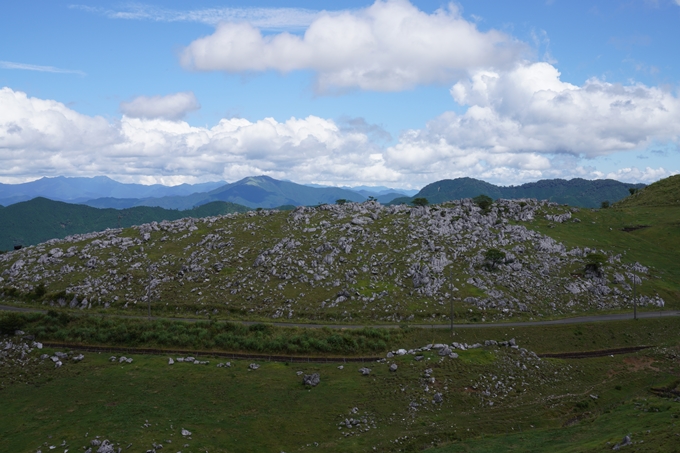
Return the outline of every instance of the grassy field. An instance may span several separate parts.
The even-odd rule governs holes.
[[[97,435],[117,443],[127,451],[147,451],[154,442],[164,444],[164,451],[202,452],[251,451],[418,451],[429,448],[444,452],[478,451],[607,451],[626,434],[658,451],[675,451],[680,409],[672,394],[666,397],[653,393],[651,389],[677,386],[680,375],[680,335],[676,320],[657,319],[588,325],[457,331],[454,341],[471,343],[487,339],[516,339],[520,347],[537,353],[599,349],[643,344],[656,346],[638,353],[587,359],[537,359],[516,349],[491,347],[460,351],[459,359],[442,359],[432,352],[419,362],[410,354],[378,363],[315,364],[256,361],[262,366],[249,371],[251,361],[235,360],[230,368],[215,367],[226,359],[211,358],[208,349],[197,358],[211,361],[207,366],[184,363],[167,364],[167,356],[132,355],[133,363],[109,362],[109,354],[87,353],[80,363],[69,361],[56,370],[51,360],[32,361],[22,367],[0,366],[0,436],[7,451],[34,452],[45,443],[75,452]],[[421,346],[425,343],[451,340],[450,333],[398,328],[388,340],[388,348]],[[315,388],[304,387],[297,372],[320,373],[321,383]],[[338,424],[349,417],[363,422],[349,429]],[[357,370],[364,365],[372,369],[370,376],[362,376]],[[190,440],[180,436],[181,427],[193,432]],[[436,391],[444,396],[441,404],[431,403]],[[391,362],[399,366],[395,373],[388,371]],[[427,368],[435,382],[425,378]],[[30,323],[23,327],[31,334]]]

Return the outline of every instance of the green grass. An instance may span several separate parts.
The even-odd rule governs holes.
[[[594,452],[609,451],[626,435],[630,435],[636,445],[622,450],[666,452],[676,452],[678,448],[680,424],[678,404],[652,396],[644,396],[624,401],[610,409],[597,418],[589,418],[580,421],[574,420],[574,425],[552,429],[541,430],[525,426],[512,427],[509,433],[490,435],[444,447],[429,449],[430,453],[489,452],[542,452],[546,451],[568,453]]]
[[[262,362],[259,371],[247,371],[248,361],[233,361],[234,368],[216,368],[217,357],[207,366],[179,364],[168,366],[166,357],[135,355],[133,364],[109,363],[107,354],[85,353],[87,359],[55,369],[50,361],[17,367],[0,366],[0,398],[4,402],[0,417],[0,436],[9,452],[35,451],[44,441],[59,445],[63,438],[74,452],[84,445],[86,433],[102,436],[140,450],[168,439],[181,451],[305,451],[317,442],[319,451],[414,451],[437,446],[454,451],[500,451],[515,450],[596,451],[630,433],[662,452],[666,444],[644,433],[649,429],[663,440],[679,431],[672,425],[680,409],[675,402],[652,393],[652,389],[675,385],[680,368],[680,332],[675,319],[647,319],[643,320],[566,326],[457,330],[454,341],[470,343],[515,338],[519,346],[539,353],[611,348],[645,344],[657,347],[630,355],[573,360],[545,359],[522,370],[514,364],[524,360],[519,351],[506,348],[485,348],[459,351],[459,360],[442,360],[434,353],[425,353],[425,360],[418,362],[410,356],[397,357],[384,364],[369,363],[372,373],[367,378],[356,372],[363,364],[349,363],[340,371],[337,364],[292,364]],[[192,346],[205,349],[204,356],[210,357],[210,339],[223,328],[209,323],[171,323],[109,318],[5,314],[0,317],[0,328],[8,330],[20,327],[43,341],[52,337],[45,327],[56,323],[72,336],[61,339],[87,343],[99,333],[110,333],[109,345],[158,346],[157,332],[178,333],[181,325]],[[309,332],[310,337],[327,340],[333,335],[384,339],[385,349],[410,348],[433,342],[451,342],[450,332],[408,328],[391,330],[339,331],[327,328]],[[345,438],[337,424],[349,416],[353,406],[376,425],[366,432]],[[299,330],[268,326],[236,327],[245,338],[287,338],[293,341]],[[518,389],[496,399],[492,407],[485,402],[483,376],[496,376]],[[322,383],[314,389],[304,388],[296,371],[321,373]],[[423,372],[430,367],[436,379],[429,394],[423,392]],[[422,402],[436,390],[445,394],[442,406]],[[178,440],[181,426],[195,433],[191,441]],[[400,367],[395,374],[386,369],[392,361]],[[415,411],[408,407],[413,401],[422,405]],[[123,331],[127,342],[114,339]],[[144,325],[149,335],[140,337]],[[147,419],[151,426],[142,428]]]
[[[96,434],[125,446],[132,442],[131,451],[145,451],[154,442],[165,444],[164,451],[202,452],[251,451],[327,451],[331,452],[416,451],[434,447],[436,452],[481,451],[607,451],[626,434],[632,433],[634,441],[644,440],[650,451],[673,451],[680,407],[670,399],[656,396],[650,391],[677,381],[680,353],[678,328],[662,319],[638,324],[638,338],[665,339],[665,347],[622,356],[572,360],[544,360],[522,372],[514,363],[522,357],[518,350],[486,348],[461,352],[458,360],[444,359],[431,352],[419,363],[410,356],[398,357],[388,363],[346,364],[341,371],[337,364],[318,364],[261,362],[258,371],[247,371],[250,361],[232,360],[232,368],[216,368],[216,363],[225,361],[207,353],[199,358],[211,360],[209,365],[167,364],[167,356],[133,355],[133,364],[109,363],[109,354],[85,353],[86,359],[79,363],[68,362],[57,370],[50,361],[29,363],[23,367],[0,366],[0,437],[7,452],[35,452],[44,442],[59,446],[64,439],[70,451],[78,451]],[[502,340],[506,335],[518,338],[519,345],[530,349],[541,342],[556,345],[568,334],[598,341],[599,330],[585,328],[579,336],[562,325],[550,328],[497,330],[491,336]],[[477,386],[482,376],[495,376],[518,387],[489,406]],[[348,417],[371,420],[370,430],[345,437],[339,423]],[[314,388],[304,388],[296,371],[321,373],[321,384]],[[423,372],[432,368],[436,382],[430,384],[430,393],[423,392]],[[443,392],[445,402],[440,406],[421,400],[432,397],[433,391]],[[403,329],[414,340],[434,333],[414,329]],[[629,323],[612,323],[613,332],[631,331]],[[370,377],[361,376],[357,370],[362,366],[373,368]],[[190,429],[192,440],[181,439],[180,428]],[[386,369],[392,361],[400,367],[395,374]],[[471,342],[480,332],[470,332],[465,340]],[[413,401],[421,404],[416,411],[408,408]],[[355,406],[359,414],[350,413]]]
[[[616,203],[615,206],[620,207],[631,207],[670,206],[680,207],[680,175],[675,175],[656,182],[644,188]]]

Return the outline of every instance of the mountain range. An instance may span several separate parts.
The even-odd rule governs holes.
[[[577,178],[570,180],[558,179],[542,180],[517,186],[498,186],[479,180],[465,177],[452,180],[443,180],[432,183],[424,187],[414,197],[403,197],[392,200],[390,204],[410,203],[416,198],[426,198],[428,202],[433,204],[465,198],[471,198],[481,195],[486,195],[494,199],[509,199],[532,198],[551,201],[578,207],[593,208],[600,207],[604,201],[613,203],[630,195],[629,189],[644,189],[645,184],[626,183],[608,179],[602,180],[588,180]]]
[[[81,203],[91,199],[103,197],[124,198],[139,198],[177,196],[185,196],[199,192],[206,192],[224,185],[225,181],[210,182],[192,185],[184,184],[174,186],[133,184],[121,183],[105,176],[100,176],[88,178],[82,177],[66,177],[60,176],[52,178],[45,177],[35,181],[17,184],[0,184],[0,204],[5,206],[39,197],[45,197],[53,200],[74,203]]]
[[[277,180],[267,176],[246,177],[232,184],[225,184],[208,192],[190,194],[186,196],[168,196],[160,198],[123,199],[103,198],[88,201],[83,203],[93,207],[114,207],[118,208],[138,206],[157,206],[169,209],[188,209],[215,201],[221,201],[230,202],[254,208],[272,208],[288,205],[296,206],[303,205],[307,206],[328,203],[334,203],[339,199],[350,201],[363,202],[368,198],[354,191],[337,188],[323,188],[311,187],[290,182]]]
[[[416,194],[416,190],[395,189],[384,187],[359,186],[355,188],[297,184],[289,181],[279,181],[266,176],[248,177],[230,184],[223,181],[211,182],[191,185],[183,184],[176,186],[129,184],[121,183],[104,176],[90,178],[76,177],[66,177],[44,178],[31,182],[18,184],[0,184],[0,205],[6,206],[40,197],[50,198],[51,200],[85,204],[92,207],[121,209],[139,206],[149,206],[184,210],[214,201],[224,201],[237,203],[253,208],[271,208],[283,205],[313,205],[323,203],[333,203],[338,199],[345,199],[349,201],[364,201],[373,196],[382,203],[386,203],[395,198]]]

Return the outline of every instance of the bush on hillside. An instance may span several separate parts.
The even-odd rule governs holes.
[[[496,269],[498,265],[504,261],[506,257],[506,253],[498,249],[493,248],[488,250],[487,250],[484,256],[485,258],[485,264],[488,270],[492,270]]]
[[[487,195],[481,194],[471,200],[486,213],[493,203],[493,199]]]

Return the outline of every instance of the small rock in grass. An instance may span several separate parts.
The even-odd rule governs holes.
[[[396,372],[398,368],[397,364],[392,364],[391,366],[390,364],[389,370],[392,372]]]
[[[359,369],[359,372],[363,375],[369,375],[371,371],[371,369],[369,368],[363,367]]]
[[[181,430],[181,435],[186,437],[187,436],[191,436],[192,434],[191,432],[183,428]]]
[[[314,373],[310,375],[304,375],[303,380],[303,385],[309,385],[313,387],[317,386],[320,382],[320,376],[318,373]]]
[[[261,366],[255,363],[251,363],[249,366],[250,369],[252,370],[256,370]]]
[[[171,365],[173,365],[175,363],[173,359],[171,358],[168,359],[168,364]]]

